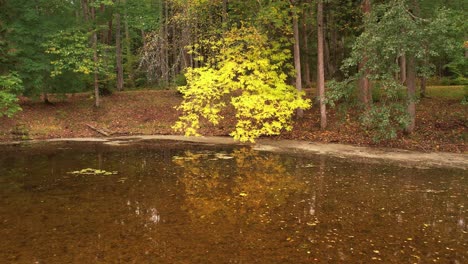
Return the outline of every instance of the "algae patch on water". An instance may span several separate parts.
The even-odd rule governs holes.
[[[109,171],[97,169],[90,168],[86,168],[81,170],[68,172],[68,174],[81,175],[115,175],[119,173],[116,171]]]

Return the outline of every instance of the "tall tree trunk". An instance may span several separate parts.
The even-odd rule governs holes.
[[[327,125],[326,109],[325,98],[325,83],[324,60],[324,43],[323,20],[323,0],[319,0],[317,4],[317,38],[318,42],[317,49],[317,67],[318,71],[317,82],[318,91],[319,91],[321,119],[321,130],[326,129]]]
[[[43,91],[43,102],[48,105],[49,105],[53,104],[49,101],[49,97],[47,92],[45,88]]]
[[[99,38],[102,44],[103,43],[108,44],[110,43],[108,39],[107,40],[107,35],[105,30],[100,30],[100,38]],[[106,9],[104,4],[101,4],[100,7],[99,12],[100,10],[100,14],[104,14],[106,12],[105,8]]]
[[[143,47],[147,45],[146,33],[144,29],[141,29],[140,31],[141,35],[141,39]]]
[[[404,85],[407,79],[407,65],[406,56],[404,53],[401,57],[400,55],[400,83]]]
[[[297,14],[293,14],[293,18],[294,44],[294,60],[296,75],[296,81],[295,85],[297,90],[300,92],[302,91],[302,81],[301,74],[300,45],[299,29],[298,22]],[[303,118],[303,109],[298,109],[297,108],[296,113],[297,118]]]
[[[406,128],[407,133],[411,133],[414,131],[415,127],[415,119],[416,115],[415,104],[416,79],[416,71],[415,58],[412,56],[407,58],[407,77],[406,82],[407,86],[408,106],[408,113],[410,118],[410,122]]]
[[[93,57],[94,67],[94,83],[95,103],[95,107],[99,107],[100,105],[99,90],[99,83],[98,66],[98,62],[97,41],[97,33],[95,28],[93,29],[92,38]],[[91,7],[91,17],[94,22],[96,20],[95,7]]]
[[[168,1],[164,1],[164,15],[163,36],[164,41],[163,56],[163,65],[161,66],[164,66],[163,77],[166,86],[169,82],[169,31],[169,5]]]
[[[127,62],[126,65],[126,71],[128,75],[127,87],[131,87],[131,88],[135,87],[134,79],[133,62],[133,57],[131,51],[131,42],[129,28],[128,21],[128,17],[126,4],[126,0],[121,1],[125,5],[124,12],[124,21],[125,41],[125,49]]]
[[[223,28],[226,29],[227,29],[228,19],[228,0],[223,0],[223,5],[222,18]]]
[[[361,101],[368,110],[372,101],[371,86],[371,85],[370,81],[368,77],[370,73],[369,69],[365,68],[363,76],[362,76],[359,81],[360,93]],[[370,0],[364,0],[362,4],[362,10],[365,16],[369,16],[371,9]],[[359,65],[359,69],[362,70],[362,68],[367,67],[365,66],[368,59],[366,54],[363,58],[363,59]]]
[[[116,61],[117,81],[117,89],[118,91],[122,91],[124,86],[123,67],[122,62],[122,54],[121,33],[121,17],[120,13],[115,14],[115,19],[116,29],[115,34],[116,42],[115,40],[116,50]]]
[[[464,51],[465,58],[468,58],[468,42],[466,41],[465,40],[464,45],[465,53]],[[468,39],[467,35],[466,37],[465,35],[465,39]]]
[[[85,22],[88,22],[89,18],[88,13],[89,13],[88,6],[88,0],[82,0],[81,3],[81,5],[83,13],[83,17]]]
[[[426,77],[422,76],[420,79],[421,83],[420,84],[420,97],[423,98],[424,98],[428,95],[426,95],[427,79]]]
[[[304,74],[304,80],[307,88],[311,86],[310,65],[308,57],[309,52],[308,47],[308,34],[307,21],[306,23],[307,18],[308,10],[304,10],[303,20],[304,20],[302,24],[303,30],[303,39],[302,37],[303,43],[303,51],[305,51],[306,52],[302,52],[303,56]]]
[[[113,27],[113,21],[111,18],[108,22],[108,24],[107,37],[106,37],[108,41],[107,44],[110,45],[111,45],[113,32],[112,33]]]
[[[330,54],[328,33],[326,21],[324,19],[323,30],[324,49],[324,70],[325,78],[330,77],[332,71]]]
[[[324,15],[324,52],[325,72],[326,79],[329,78],[334,78],[336,70],[336,64],[335,62],[336,58],[335,54],[336,48],[335,49],[336,44],[336,40],[335,35],[336,35],[336,31],[333,26],[334,23],[333,18],[333,12],[327,12]]]

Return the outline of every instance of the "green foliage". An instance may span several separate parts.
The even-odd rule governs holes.
[[[80,73],[86,75],[97,73],[107,76],[110,80],[114,79],[113,68],[113,64],[109,62],[113,61],[113,53],[109,52],[112,48],[104,44],[98,44],[98,61],[96,64],[93,59],[93,48],[89,46],[89,40],[92,32],[86,32],[80,29],[74,28],[60,32],[49,37],[49,41],[45,44],[46,52],[47,53],[54,55],[54,57],[51,62],[53,69],[50,76],[55,77],[64,73],[65,72],[71,72]]]
[[[374,141],[377,142],[384,140],[396,138],[397,132],[406,127],[410,120],[405,107],[401,104],[389,104],[377,105],[373,104],[371,108],[364,112],[360,119],[362,125],[366,133],[371,136]]]
[[[445,66],[447,69],[455,75],[455,78],[450,81],[450,84],[459,85],[464,85],[468,84],[468,58],[463,56],[459,56],[455,58]]]
[[[55,59],[50,63],[55,67],[51,74],[53,76],[61,75],[63,71],[71,71],[88,75],[96,71],[102,74],[110,72],[111,70],[106,62],[104,56],[108,54],[105,50],[110,48],[107,46],[102,44],[98,46],[99,60],[97,64],[94,63],[93,58],[93,49],[88,45],[91,32],[84,32],[79,29],[73,29],[66,31],[62,31],[57,34],[51,35],[46,45],[47,49],[45,52],[56,55]]]
[[[395,137],[398,131],[404,129],[408,121],[408,115],[404,110],[409,102],[414,102],[418,98],[410,98],[403,92],[405,88],[395,78],[400,69],[398,63],[398,58],[402,56],[414,57],[419,67],[417,71],[420,76],[430,77],[435,68],[430,62],[431,58],[444,54],[457,53],[461,54],[458,36],[461,27],[460,18],[447,9],[441,9],[430,19],[421,18],[413,14],[410,8],[404,0],[394,0],[379,4],[374,4],[370,15],[365,18],[364,30],[354,43],[350,57],[344,61],[342,69],[348,76],[342,83],[334,82],[329,83],[330,90],[327,95],[329,104],[333,106],[339,101],[356,105],[356,82],[361,76],[366,76],[373,84],[372,93],[375,100],[371,108],[362,107],[360,120],[364,128],[376,141]],[[356,74],[349,74],[358,67],[360,71]]]
[[[39,0],[35,1],[21,0],[5,0],[5,4],[0,12],[0,21],[4,22],[3,26],[5,29],[5,38],[8,44],[8,56],[5,63],[7,71],[16,71],[23,82],[24,89],[23,94],[30,96],[35,96],[50,89],[56,89],[50,77],[50,55],[45,53],[41,44],[45,42],[47,35],[53,32],[64,28],[73,24],[74,17],[70,16],[72,5],[69,1],[51,0]]]
[[[388,80],[381,80],[377,83],[374,83],[372,94],[374,103],[367,109],[358,103],[357,96],[357,81],[353,77],[341,82],[332,81],[327,84],[328,88],[327,93],[327,104],[333,107],[337,107],[344,112],[350,109],[359,109],[361,113],[359,120],[365,133],[372,137],[375,142],[391,139],[396,137],[398,132],[405,128],[409,121],[409,117],[406,110],[404,87],[392,79]]]
[[[461,103],[463,104],[461,105],[468,105],[468,86],[464,86],[464,93],[463,98]]]
[[[18,104],[18,100],[17,95],[21,93],[23,89],[22,81],[19,77],[17,73],[12,73],[0,76],[0,117],[4,116],[11,117],[17,112],[21,110],[20,106]]]
[[[182,115],[173,127],[177,131],[183,131],[187,135],[198,135],[198,130],[201,126],[200,117],[215,125],[222,119],[221,111],[227,107],[226,103],[230,98],[230,104],[235,108],[237,121],[235,130],[230,134],[237,140],[244,141],[252,141],[262,135],[277,135],[283,130],[292,130],[291,118],[297,108],[310,108],[310,101],[302,98],[303,94],[298,94],[294,88],[286,83],[287,76],[282,70],[287,67],[286,62],[291,56],[290,51],[277,43],[270,41],[253,27],[242,27],[225,33],[221,41],[212,41],[212,48],[218,54],[210,60],[206,59],[207,65],[200,68],[188,68],[186,75],[188,86],[182,86],[179,90],[183,95],[184,99],[178,110],[182,111]]]

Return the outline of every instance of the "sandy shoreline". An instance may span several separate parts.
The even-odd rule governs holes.
[[[61,138],[41,140],[1,142],[0,145],[13,145],[29,143],[50,142],[99,142],[108,145],[127,145],[136,142],[155,140],[168,140],[208,144],[231,145],[243,145],[250,146],[256,150],[263,151],[289,153],[316,154],[331,156],[340,158],[353,159],[363,162],[367,162],[390,163],[406,167],[427,168],[452,168],[468,170],[468,155],[462,154],[443,152],[434,152],[428,153],[398,149],[380,148],[362,147],[342,144],[320,143],[307,141],[258,139],[256,143],[243,143],[237,142],[228,137],[205,136],[201,137],[189,137],[173,135],[145,135],[143,136],[130,136],[97,138],[93,137],[77,138]]]

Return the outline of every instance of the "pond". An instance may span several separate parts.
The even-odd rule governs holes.
[[[261,152],[240,146],[218,146],[165,141],[147,141],[124,146],[109,146],[99,143],[51,143],[0,147],[0,263],[373,263],[468,263],[467,216],[468,179],[465,171],[452,169],[415,169],[358,162],[315,155]]]

